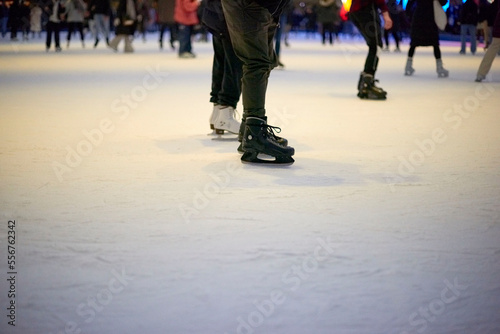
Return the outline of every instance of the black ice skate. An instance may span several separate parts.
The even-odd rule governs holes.
[[[243,143],[243,135],[245,127],[245,120],[242,120],[240,127],[238,138],[238,140],[240,144],[237,149],[238,153],[242,154],[245,152],[243,148],[242,141]],[[271,132],[272,134],[277,143],[283,146],[288,146],[288,140],[282,137],[277,136],[272,130]],[[267,117],[263,115],[262,119],[267,123]],[[282,129],[275,127],[271,127],[278,130],[278,132],[282,131],[280,130]]]
[[[249,117],[246,119],[242,145],[244,152],[241,158],[243,163],[266,164],[272,165],[271,164],[283,166],[293,164],[294,160],[292,157],[294,154],[294,148],[282,145],[277,142],[273,130],[279,128],[267,125],[266,121],[263,119],[255,117]]]
[[[357,96],[362,99],[381,100],[385,100],[388,93],[381,88],[376,86],[375,83],[379,80],[375,80],[373,75],[363,72],[362,71],[358,84],[358,92]]]

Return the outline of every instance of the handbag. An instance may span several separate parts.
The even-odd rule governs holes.
[[[440,30],[445,30],[447,22],[447,16],[438,0],[434,0],[433,2],[434,14],[434,19],[437,26]]]

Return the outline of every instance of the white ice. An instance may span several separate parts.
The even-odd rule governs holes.
[[[355,88],[368,50],[361,39],[344,37],[332,47],[292,34],[289,47],[282,46],[282,60],[286,67],[271,73],[267,102],[269,124],[279,126],[295,151],[295,164],[285,169],[242,165],[234,142],[212,142],[209,129],[212,44],[194,42],[195,60],[180,60],[172,50],[158,51],[155,34],[150,34],[146,43],[136,39],[134,54],[113,53],[101,45],[82,49],[76,40],[61,53],[45,52],[43,41],[0,42],[0,282],[0,333],[79,333],[326,334],[500,333],[500,62],[497,58],[485,83],[473,82],[484,52],[462,56],[457,42],[442,42],[443,61],[451,77],[438,79],[431,48],[418,48],[414,60],[415,75],[403,76],[408,41],[403,42],[402,53],[382,53],[377,77],[388,94],[387,102],[358,100]],[[9,220],[15,220],[15,298],[8,297],[10,271],[7,265]],[[15,301],[15,327],[8,324],[9,302]]]

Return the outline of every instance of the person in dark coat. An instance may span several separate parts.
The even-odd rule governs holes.
[[[500,0],[493,0],[490,5],[488,9],[488,20],[487,18],[488,24],[488,29],[490,33],[489,38],[489,43],[491,43],[493,26],[496,18],[496,14],[499,6],[498,5],[498,4]]]
[[[139,18],[137,13],[138,13],[137,3],[136,0],[120,0],[117,10],[117,16],[114,23],[116,28],[115,27],[115,32],[116,36],[108,45],[116,52],[118,48],[119,43],[123,40],[125,41],[125,45],[124,50],[125,53],[130,53],[134,52],[132,45],[133,36],[137,27],[137,23]]]
[[[389,9],[389,14],[393,23],[392,29],[384,29],[384,38],[386,47],[385,47],[384,51],[389,51],[389,34],[392,34],[396,45],[395,52],[400,52],[399,43],[401,39],[400,34],[400,14],[403,10],[400,4],[395,0],[388,0],[387,5]]]
[[[22,4],[21,0],[14,0],[11,4],[9,10],[9,14],[8,25],[10,26],[11,32],[11,40],[13,41],[17,41],[18,39],[17,35],[22,23],[21,16],[22,7],[21,9]]]
[[[410,76],[415,72],[412,66],[415,49],[420,46],[432,46],[434,50],[434,56],[436,60],[436,70],[439,77],[448,77],[450,71],[444,69],[439,44],[439,30],[434,19],[434,15],[433,0],[413,0],[406,6],[411,6],[415,5],[411,23],[411,29],[410,36],[411,40],[405,70],[405,75]],[[447,0],[439,0],[439,2],[443,7],[447,2]]]
[[[495,59],[496,55],[500,53],[500,6],[498,6],[496,17],[493,25],[492,32],[492,37],[493,35],[492,41],[485,54],[483,57],[476,76],[476,82],[480,82],[486,78],[486,76],[490,70],[494,59]]]
[[[460,54],[466,54],[466,44],[467,36],[471,37],[470,38],[470,49],[472,54],[474,55],[476,51],[476,29],[478,22],[478,13],[479,9],[477,4],[476,4],[475,0],[467,0],[461,8],[460,15],[460,23],[461,31],[460,29],[461,41],[461,45]]]
[[[175,51],[174,41],[178,40],[177,39],[177,25],[174,19],[174,13],[176,1],[174,0],[157,0],[157,9],[159,29],[159,45],[160,49],[163,49],[163,38],[165,30],[168,29],[170,33],[170,41],[169,39],[171,49]]]
[[[319,0],[319,3],[315,6],[315,10],[317,17],[317,22],[321,24],[322,44],[326,44],[327,37],[330,44],[333,45],[333,36],[336,31],[340,25],[341,21],[340,16],[340,10],[342,6],[342,2],[339,0]]]
[[[482,31],[483,35],[484,50],[485,48],[486,50],[491,40],[491,36],[489,28],[488,19],[490,15],[490,8],[491,6],[488,0],[479,0],[478,26]]]
[[[90,0],[89,10],[92,17],[95,23],[95,37],[94,48],[98,46],[99,40],[99,35],[105,38],[106,43],[109,47],[110,22],[111,10],[110,0]]]
[[[47,53],[50,50],[52,35],[54,35],[55,43],[55,52],[61,52],[60,41],[60,35],[61,23],[63,16],[65,10],[61,1],[59,0],[52,0],[46,5],[45,10],[49,18],[46,27],[46,49]]]

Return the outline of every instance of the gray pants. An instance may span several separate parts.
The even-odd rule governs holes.
[[[269,76],[272,69],[277,66],[278,62],[273,46],[273,40],[277,25],[269,11],[252,0],[221,0],[233,47],[235,53],[242,62],[242,89],[243,119],[249,116],[254,116],[261,117],[265,116],[265,99]]]
[[[134,52],[134,50],[132,46],[132,43],[133,35],[120,34],[115,36],[113,40],[109,43],[109,46],[116,51],[117,51],[119,43],[120,45],[121,40],[124,40],[125,44],[124,51],[126,53],[130,53]]]
[[[492,42],[489,46],[483,58],[478,70],[477,74],[477,78],[485,78],[491,68],[493,61],[496,56],[500,51],[500,38],[493,37]]]

